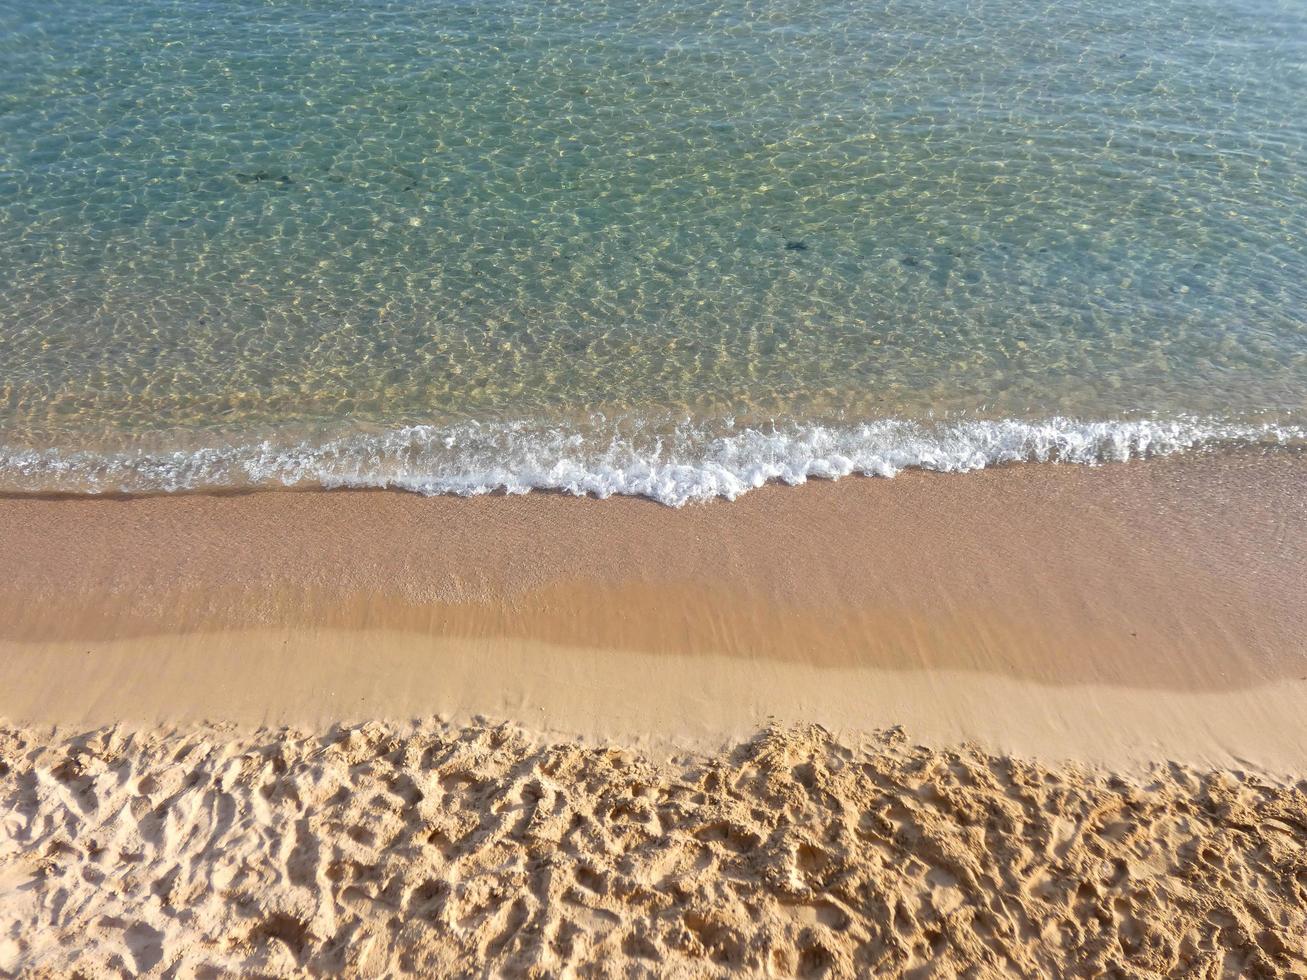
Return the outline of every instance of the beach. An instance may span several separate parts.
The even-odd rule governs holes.
[[[673,509],[630,497],[600,500],[545,494],[465,499],[365,491],[2,500],[0,544],[14,573],[4,586],[0,681],[6,819],[0,897],[9,924],[0,968],[24,977],[80,970],[158,975],[745,975],[1168,974],[1285,976],[1307,968],[1301,859],[1307,670],[1302,639],[1307,513],[1300,491],[1307,457],[1249,451],[1100,467],[1012,466],[963,476],[921,474],[766,487],[738,500]]]
[[[1138,0],[1036,6],[1019,0],[517,0],[509,5],[422,0],[11,1],[0,17],[0,980],[321,978],[1307,978],[1307,48],[1307,3]]]

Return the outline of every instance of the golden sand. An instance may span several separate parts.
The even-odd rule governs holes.
[[[738,501],[672,510],[640,500],[584,500],[551,495],[467,500],[356,492],[0,501],[0,793],[0,976],[867,976],[1292,976],[1307,973],[1307,644],[1307,456],[1241,452],[1093,468],[1024,465],[955,478],[927,475],[764,488]]]
[[[843,744],[816,727],[774,728],[727,752],[656,762],[619,748],[543,742],[514,726],[450,727],[429,723],[402,727],[375,724],[321,734],[265,731],[247,735],[211,728],[137,732],[121,727],[75,735],[0,728],[0,807],[6,815],[0,852],[0,971],[27,976],[394,976],[925,977],[983,976],[1288,977],[1307,972],[1307,797],[1303,787],[1247,774],[1158,765],[1134,777],[992,755],[970,747],[945,752],[912,745],[898,730]]]

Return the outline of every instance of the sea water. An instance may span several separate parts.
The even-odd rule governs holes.
[[[1099,461],[1251,443],[1300,448],[1307,440],[1307,6],[1297,0],[1094,0],[1076,4],[999,0],[508,0],[136,0],[0,0],[0,492],[133,492],[271,485],[380,486],[458,493],[545,488],[643,494],[671,504],[740,492],[764,482],[918,467],[960,471],[1007,461]]]

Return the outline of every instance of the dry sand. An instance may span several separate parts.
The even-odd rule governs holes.
[[[267,731],[248,736],[204,727],[171,732],[108,729],[74,736],[1,729],[0,971],[22,976],[503,976],[1288,977],[1307,973],[1307,785],[1169,765],[1130,778],[985,754],[912,747],[898,731],[843,745],[818,728],[773,729],[726,754],[656,763],[621,749],[540,743],[515,727],[373,726],[319,735]]]
[[[672,511],[641,500],[584,500],[548,495],[468,500],[347,491],[133,499],[0,499],[0,719],[0,931],[0,976],[857,976],[1307,976],[1307,456],[1288,452],[1199,456],[1109,467],[1013,467],[955,478],[926,475],[765,488],[738,501]]]

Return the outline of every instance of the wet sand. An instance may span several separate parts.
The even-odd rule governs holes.
[[[0,589],[0,717],[31,724],[184,723],[204,720],[315,725],[354,720],[489,716],[568,736],[618,740],[650,750],[717,747],[777,718],[853,733],[902,724],[933,745],[974,739],[991,750],[1122,765],[1167,759],[1295,772],[1307,757],[1307,494],[1307,457],[1284,451],[1191,456],[1104,467],[1013,466],[960,476],[928,474],[765,487],[740,499],[672,510],[640,499],[580,499],[557,495],[456,499],[383,492],[295,492],[109,499],[10,498],[0,501],[0,549],[10,573]]]

